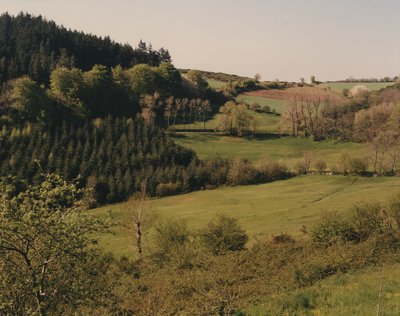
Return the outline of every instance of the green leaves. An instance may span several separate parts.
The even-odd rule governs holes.
[[[6,194],[7,188],[4,182],[0,182],[0,280],[0,306],[5,306],[0,312],[6,313],[11,310],[24,315],[29,311],[36,311],[40,316],[65,304],[77,307],[95,299],[90,295],[91,291],[90,285],[95,275],[89,263],[93,260],[96,251],[91,247],[94,233],[106,229],[107,225],[103,222],[95,219],[84,214],[82,200],[85,191],[78,188],[75,183],[67,182],[58,175],[43,175],[43,180],[37,185],[31,185],[21,192],[14,195]],[[87,283],[80,282],[81,277],[87,279]],[[22,303],[20,297],[25,297]]]

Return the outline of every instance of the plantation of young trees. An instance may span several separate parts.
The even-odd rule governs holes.
[[[101,203],[109,203],[124,200],[133,192],[139,189],[141,183],[146,181],[150,193],[155,195],[158,184],[182,181],[186,173],[186,169],[195,158],[195,154],[191,151],[175,145],[162,130],[155,126],[145,125],[141,120],[105,118],[96,120],[81,127],[65,123],[61,126],[51,128],[29,125],[22,129],[2,129],[0,139],[0,153],[1,175],[11,174],[30,182],[37,182],[43,170],[47,172],[54,172],[70,180],[80,176],[83,184],[93,189],[96,202]]]

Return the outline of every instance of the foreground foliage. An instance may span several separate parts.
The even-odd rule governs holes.
[[[52,314],[62,310],[68,313],[82,306],[94,306],[98,304],[102,305],[106,300],[102,287],[104,280],[104,273],[97,259],[98,254],[91,246],[97,241],[92,236],[105,228],[105,224],[85,214],[81,210],[84,205],[82,201],[85,192],[77,188],[75,184],[66,182],[56,175],[45,176],[37,186],[28,186],[20,193],[16,194],[18,183],[11,179],[5,179],[0,184],[0,314],[7,315],[19,315],[34,314],[41,315]]]
[[[343,241],[338,238],[330,244],[322,244],[317,240],[296,240],[286,235],[276,236],[271,240],[260,241],[247,250],[226,251],[224,255],[218,254],[212,255],[196,237],[196,233],[192,233],[192,238],[188,238],[186,229],[184,234],[185,238],[169,239],[169,250],[173,244],[182,246],[170,252],[167,260],[160,267],[160,261],[154,262],[151,257],[130,265],[135,267],[138,278],[132,281],[126,275],[118,292],[128,294],[121,297],[119,308],[126,313],[142,315],[173,315],[177,314],[192,315],[246,315],[245,310],[252,310],[252,306],[261,306],[265,313],[275,315],[303,315],[319,308],[316,298],[318,294],[312,289],[321,282],[334,276],[341,276],[365,269],[390,264],[398,264],[400,260],[400,235],[397,227],[390,227],[385,224],[386,219],[380,216],[379,227],[374,224],[376,220],[366,216],[362,226],[367,237],[357,241]],[[360,214],[369,213],[368,206],[359,206]],[[178,236],[183,236],[180,228]],[[375,294],[379,296],[379,287]],[[185,247],[183,242],[191,245]]]
[[[218,217],[203,228],[196,231],[190,230],[183,220],[167,220],[156,225],[153,251],[137,260],[102,255],[92,246],[96,240],[90,237],[106,227],[103,222],[96,221],[80,210],[84,204],[86,192],[54,175],[44,176],[37,186],[27,186],[22,182],[7,178],[1,182],[0,225],[0,312],[13,315],[26,314],[55,315],[61,312],[66,314],[129,315],[243,315],[254,306],[274,315],[287,314],[306,314],[318,309],[318,293],[313,289],[324,280],[336,275],[352,274],[364,269],[400,263],[399,195],[384,204],[361,204],[334,216],[325,215],[311,231],[311,238],[297,240],[286,234],[276,236],[271,240],[260,240],[251,247],[244,249],[247,235],[234,218],[225,215]]]

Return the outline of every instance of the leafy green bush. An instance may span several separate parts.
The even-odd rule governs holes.
[[[183,246],[188,243],[190,234],[187,225],[186,221],[182,220],[174,219],[169,219],[165,221],[158,224],[155,228],[154,242],[155,246],[155,251],[153,255],[155,261],[159,263],[163,263],[171,260],[173,256],[177,249]]]
[[[312,240],[317,243],[327,246],[339,242],[337,241],[359,243],[364,241],[375,234],[383,233],[385,228],[383,218],[381,214],[382,206],[377,203],[362,203],[354,205],[347,213],[339,214],[335,212],[326,214],[321,218],[312,231]]]
[[[312,240],[313,242],[327,246],[334,244],[340,241],[345,241],[353,239],[355,235],[354,229],[346,220],[342,215],[335,212],[330,213],[326,213],[319,221],[312,230],[311,233]]]
[[[372,235],[376,233],[382,233],[384,229],[382,216],[381,215],[382,206],[377,203],[361,203],[353,206],[350,210],[348,221],[349,225],[351,225],[355,234],[353,236],[355,242],[359,242],[363,241],[367,239]]]
[[[220,255],[224,254],[229,251],[238,251],[243,250],[248,239],[248,236],[245,231],[238,224],[237,219],[223,215],[219,215],[212,221],[208,223],[207,227],[201,230],[199,235],[203,245],[215,255]]]

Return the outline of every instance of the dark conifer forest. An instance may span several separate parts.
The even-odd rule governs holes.
[[[43,17],[20,13],[16,18],[6,13],[0,16],[0,83],[28,74],[37,83],[48,83],[51,71],[58,66],[71,67],[76,67],[82,70],[88,70],[97,64],[112,67],[119,65],[126,68],[143,63],[153,66],[157,66],[164,62],[171,62],[171,58],[167,49],[153,50],[151,46],[141,41],[138,47],[134,48],[127,44],[120,44],[113,41],[108,37],[103,38],[93,35],[71,30],[57,25],[54,21],[46,21]]]

